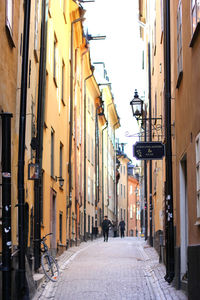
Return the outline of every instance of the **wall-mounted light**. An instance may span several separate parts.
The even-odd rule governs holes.
[[[38,163],[34,164],[35,163],[30,163],[28,166],[28,180],[38,180],[40,175],[39,169],[40,171],[39,165]]]
[[[60,186],[61,187],[63,187],[64,183],[64,178],[61,176],[57,177],[56,175],[55,177],[56,183],[58,179]]]

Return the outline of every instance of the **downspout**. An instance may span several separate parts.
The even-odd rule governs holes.
[[[95,179],[96,177],[95,184],[95,195],[96,193],[95,202],[95,227],[97,227],[97,207],[99,200],[99,135],[98,118],[98,109],[102,107],[100,106],[96,108],[95,123],[95,175],[96,173]]]
[[[173,281],[174,275],[174,236],[173,213],[173,184],[172,175],[173,177],[172,168],[172,154],[171,131],[171,67],[170,44],[170,0],[165,0],[165,29],[164,34],[165,42],[164,44],[165,48],[164,55],[165,77],[165,125],[166,147],[166,192],[165,196],[166,206],[166,250],[166,271],[165,280],[169,283]]]
[[[151,247],[153,247],[153,243],[152,228],[152,213],[153,209],[152,198],[152,160],[150,160],[149,163],[149,215],[150,227],[150,231],[149,242]],[[150,47],[150,43],[148,43],[148,64],[149,90],[149,140],[151,143],[152,139],[152,126],[151,122],[152,112],[151,113],[152,106],[151,87],[151,58]]]
[[[92,74],[85,78],[84,81],[84,240],[86,243],[86,183],[87,185],[86,178],[86,128],[87,124],[86,111],[86,103],[87,105],[86,96],[86,81],[93,76],[93,71],[92,69]]]
[[[40,55],[39,75],[38,96],[37,122],[37,140],[36,155],[35,162],[39,164],[40,176],[39,180],[34,180],[34,259],[35,257],[34,263],[34,267],[36,271],[40,266],[40,250],[41,228],[41,198],[43,186],[42,185],[42,171],[41,173],[42,167],[43,143],[44,114],[45,104],[45,98],[46,76],[46,56],[47,34],[47,24],[48,12],[47,14],[48,6],[48,0],[43,0],[42,5],[42,13],[41,32]]]
[[[80,165],[81,183],[80,182],[81,190],[81,206],[83,205],[82,200],[84,192],[83,183],[83,181],[85,185],[84,177],[84,173],[82,177],[82,174],[84,171],[83,163],[82,163],[84,160],[84,138],[83,140],[84,129],[82,125],[84,121],[84,103],[83,104],[85,97],[84,99],[83,92],[83,81],[81,81],[81,150]],[[82,79],[83,77],[83,58],[86,53],[88,53],[89,49],[88,47],[81,55],[82,74]],[[81,231],[81,235],[83,232],[83,236],[84,235],[83,231]],[[83,148],[82,150],[82,146],[83,144]],[[83,223],[82,224],[84,227]],[[83,213],[84,215],[84,212]],[[82,226],[81,227],[82,229]]]
[[[27,298],[28,290],[25,273],[26,273],[25,266],[25,252],[26,254],[24,229],[25,223],[25,203],[24,178],[25,152],[25,143],[26,121],[26,116],[27,94],[27,85],[28,65],[29,43],[30,16],[31,1],[26,0],[24,4],[24,18],[23,41],[23,51],[22,62],[21,85],[20,110],[19,126],[18,165],[18,227],[19,245],[18,243],[19,251],[19,260],[18,271],[19,285],[18,287],[19,299],[23,299]]]
[[[11,300],[11,267],[12,269],[11,260],[12,262],[11,253],[11,245],[12,247],[11,240],[11,118],[14,116],[10,113],[1,113],[2,125],[2,270],[2,292],[3,300]]]
[[[119,125],[119,120],[113,125],[114,131],[114,165],[113,163],[114,167],[114,209],[116,221],[117,221],[117,212],[118,214],[117,207],[117,188],[116,173],[116,150],[115,135],[116,137],[115,132],[115,127],[118,123]]]
[[[103,136],[104,130],[108,127],[108,123],[106,120],[106,124],[105,126],[102,130],[102,221],[104,218],[104,145],[103,138],[104,134]]]
[[[148,237],[148,209],[147,192],[147,162],[145,159],[144,164],[144,201],[145,217],[145,241],[147,241]],[[144,136],[144,140],[146,143],[147,139],[147,135],[146,120],[146,107],[145,110],[145,121]]]
[[[70,80],[70,125],[69,144],[69,164],[68,168],[69,174],[69,203],[67,209],[67,216],[68,214],[68,207],[69,209],[69,243],[71,239],[71,215],[72,195],[72,145],[73,125],[73,87],[74,67],[74,61],[73,63],[74,57],[73,59],[74,46],[73,42],[74,38],[74,24],[84,19],[81,17],[71,22],[71,61]]]
[[[109,193],[110,191],[109,186],[110,182],[109,178],[110,180],[109,175],[109,170],[108,161],[109,151],[107,151],[107,217],[108,215],[108,209],[110,202],[110,198]],[[107,149],[108,147],[108,143],[110,143],[108,131],[107,134]],[[113,105],[113,102],[112,102],[108,104],[107,107],[107,113],[108,111],[108,107],[109,109],[110,105]]]
[[[127,177],[127,182],[126,187],[127,185],[127,192],[126,190],[127,196],[127,210],[126,208],[127,214],[127,225],[126,227],[127,229],[126,228],[127,234],[128,237],[128,223],[129,225],[128,218],[128,162],[127,164],[127,175],[126,173]]]

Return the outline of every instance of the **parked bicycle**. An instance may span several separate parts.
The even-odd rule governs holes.
[[[41,240],[41,252],[43,252],[43,254],[41,258],[41,264],[44,272],[48,279],[52,280],[51,281],[55,282],[58,280],[59,274],[59,268],[57,263],[55,259],[49,252],[49,250],[47,245],[45,242],[47,238],[47,236],[52,235],[52,233],[48,233],[50,234],[46,234]]]

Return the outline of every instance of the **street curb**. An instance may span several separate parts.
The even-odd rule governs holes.
[[[61,277],[63,272],[68,266],[75,258],[80,253],[96,243],[100,242],[103,239],[99,238],[93,241],[83,242],[78,246],[71,247],[58,257],[56,259],[57,263],[58,262],[60,274],[59,277]],[[44,276],[42,282],[40,283],[32,300],[37,300],[42,299],[42,300],[54,297],[58,283],[59,282],[52,282]]]

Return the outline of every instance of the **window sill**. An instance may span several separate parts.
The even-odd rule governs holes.
[[[66,106],[65,102],[61,97],[61,99],[63,106]]]
[[[198,218],[195,223],[194,225],[196,226],[200,226],[200,218]]]
[[[13,36],[8,26],[6,26],[6,31],[9,43],[12,48],[15,48],[16,47],[13,39]]]
[[[183,71],[181,71],[178,76],[176,87],[178,89],[180,86],[183,76]]]
[[[198,22],[196,28],[194,32],[189,46],[192,48],[199,34],[200,28],[200,22]]]

